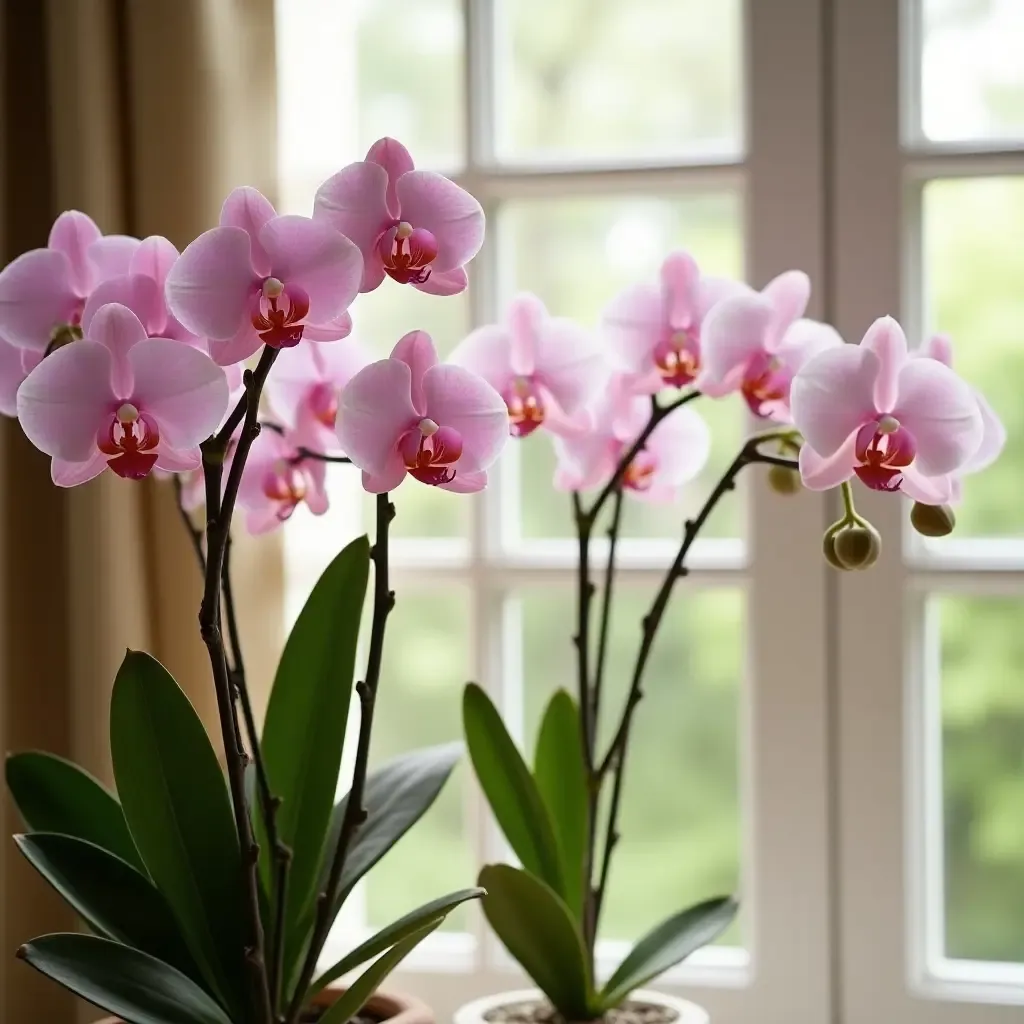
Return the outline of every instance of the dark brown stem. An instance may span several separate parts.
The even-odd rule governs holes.
[[[217,435],[202,445],[207,507],[205,584],[199,619],[201,633],[208,650],[215,685],[226,765],[243,868],[243,884],[249,939],[244,958],[253,980],[252,995],[254,1018],[260,1024],[271,1024],[273,1019],[260,908],[258,867],[259,849],[255,841],[245,797],[244,773],[246,756],[238,741],[239,730],[225,645],[220,623],[221,589],[232,518],[240,480],[252,444],[259,432],[258,411],[263,387],[278,351],[265,346],[255,371],[246,371],[244,396]],[[221,494],[224,461],[233,430],[244,420],[222,499]]]
[[[351,460],[346,456],[334,456],[314,451],[305,447],[300,447],[296,449],[296,454],[289,460],[292,465],[296,465],[308,460],[334,464],[351,464]]]
[[[206,567],[202,541],[202,530],[196,527],[189,512],[185,508],[183,502],[184,495],[182,481],[180,475],[175,474],[172,478],[176,501],[180,516],[187,532],[201,572],[204,576]]]
[[[617,827],[632,722],[636,707],[642,698],[642,682],[656,636],[676,582],[687,574],[685,560],[697,536],[721,498],[735,487],[737,477],[744,467],[756,463],[778,465],[796,469],[797,461],[760,453],[758,445],[784,435],[782,431],[773,431],[749,438],[711,492],[695,518],[685,523],[683,539],[647,613],[642,620],[642,637],[626,701],[618,727],[605,756],[596,770],[601,779],[613,769],[615,776],[607,824],[601,871],[596,889],[594,914],[596,927],[607,890],[612,854],[619,838]]]
[[[380,679],[386,623],[395,602],[394,592],[390,590],[388,545],[389,527],[396,512],[386,493],[376,496],[376,540],[371,554],[374,564],[374,594],[366,677],[355,685],[360,705],[360,722],[352,783],[325,887],[318,897],[315,924],[299,980],[285,1017],[285,1024],[296,1024],[320,954],[330,929],[345,863],[353,838],[368,814],[363,804],[369,761],[369,749],[377,691]]]

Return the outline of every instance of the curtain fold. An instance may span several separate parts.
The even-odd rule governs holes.
[[[231,187],[245,182],[274,197],[276,123],[272,0],[50,0],[46,3],[4,0],[0,22],[3,73],[0,112],[0,261],[45,243],[49,225],[62,209],[79,208],[94,218],[105,233],[164,234],[180,248],[216,221],[221,202]],[[110,686],[126,646],[150,651],[168,666],[217,736],[214,693],[196,619],[202,583],[168,483],[150,479],[140,486],[105,475],[86,486],[62,492],[50,483],[47,460],[26,442],[15,423],[0,422],[0,737],[5,751],[39,748],[66,755],[109,781],[107,714]],[[43,931],[73,929],[75,920],[21,861],[8,836],[19,826],[5,796],[0,851],[0,1018],[7,1024],[63,1024],[100,1017],[12,958],[18,944]],[[280,638],[282,579],[280,550],[273,542],[238,540],[235,553],[247,663],[257,701],[266,691]]]

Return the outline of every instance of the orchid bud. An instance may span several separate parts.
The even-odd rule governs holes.
[[[825,533],[822,546],[824,557],[834,569],[845,571],[845,566],[839,561],[835,551],[835,535],[831,530]]]
[[[776,493],[782,495],[792,495],[798,493],[801,489],[801,479],[798,471],[789,467],[777,465],[771,465],[768,471],[768,485]]]
[[[881,538],[877,530],[869,524],[862,525],[858,523],[844,528],[834,535],[834,553],[836,559],[844,569],[853,570],[867,569],[877,561],[881,550]]]
[[[955,527],[956,520],[954,510],[948,505],[930,505],[919,502],[915,502],[912,507],[910,517],[911,524],[917,533],[925,537],[934,538],[948,536]]]

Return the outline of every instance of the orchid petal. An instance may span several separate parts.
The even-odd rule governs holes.
[[[393,460],[394,451],[402,434],[416,424],[421,417],[412,403],[412,373],[408,364],[398,359],[386,359],[369,365],[357,373],[340,394],[337,422],[337,433],[341,448],[357,467],[372,475],[384,474]]]
[[[812,319],[797,319],[785,332],[779,342],[775,353],[792,373],[797,373],[808,360],[822,351],[842,345],[843,341],[838,332],[829,325]]]
[[[200,449],[196,447],[185,449],[171,449],[162,443],[157,453],[158,457],[153,469],[174,473],[179,472],[189,472],[199,469],[202,465],[202,457]]]
[[[697,301],[700,273],[697,263],[689,253],[684,251],[678,251],[670,254],[663,262],[660,273],[663,308],[662,320],[673,329],[684,329],[692,326],[697,318]]]
[[[411,395],[413,405],[420,416],[427,415],[423,384],[424,377],[429,369],[437,364],[438,360],[436,350],[428,332],[416,330],[405,334],[395,346],[390,355],[391,360],[400,360],[409,366],[411,373]]]
[[[87,296],[94,283],[94,270],[88,258],[89,246],[103,236],[101,231],[90,217],[78,210],[70,210],[58,215],[49,233],[48,246],[50,250],[62,253],[67,259],[69,284],[74,292],[81,298]]]
[[[337,390],[345,386],[358,371],[371,363],[370,356],[360,344],[351,341],[344,345],[300,345],[279,359],[267,382],[265,390],[271,410],[287,427],[294,428],[298,421],[298,412],[314,387],[325,384]]]
[[[768,336],[768,349],[773,348],[793,322],[804,315],[810,297],[811,287],[810,280],[807,274],[798,270],[791,270],[778,275],[766,284],[760,293],[773,310]]]
[[[975,391],[976,398],[982,422],[982,439],[978,449],[964,466],[964,472],[978,472],[992,464],[1001,453],[1007,440],[1007,431],[998,415],[983,395]]]
[[[445,364],[439,364],[430,368],[423,377],[423,390],[426,402],[426,415],[441,425],[455,429],[462,437],[463,451],[458,463],[458,469],[464,472],[473,472],[486,469],[499,455],[509,437],[509,424],[507,407],[499,393],[484,380],[462,367]]]
[[[927,339],[920,347],[917,353],[921,356],[935,359],[952,368],[952,345],[951,340],[947,335],[937,334]]]
[[[549,319],[547,311],[542,301],[531,293],[522,293],[511,300],[505,317],[509,329],[510,357],[510,367],[514,374],[520,376],[531,376],[536,370],[536,353],[539,337]]]
[[[353,324],[351,314],[346,310],[327,322],[321,324],[305,323],[303,333],[303,340],[315,342],[328,342],[345,339],[351,334]],[[308,346],[298,346],[304,348]]]
[[[47,249],[35,249],[19,256],[0,272],[0,334],[9,344],[42,352],[49,346],[53,329],[72,321],[79,308],[79,299],[71,288],[69,262],[63,253]]]
[[[447,360],[452,364],[462,366],[484,379],[499,392],[504,392],[514,376],[511,366],[511,340],[509,331],[505,326],[492,324],[477,328],[458,344]]]
[[[119,399],[126,399],[131,395],[133,387],[133,371],[129,356],[129,350],[147,337],[146,329],[135,314],[126,306],[115,303],[109,303],[97,310],[90,323],[88,337],[106,347],[112,353],[111,380],[114,392]]]
[[[873,399],[876,411],[883,414],[892,412],[898,393],[898,380],[900,372],[908,356],[906,337],[900,325],[894,318],[886,316],[878,319],[869,327],[861,343],[861,348],[873,352],[879,360],[879,368],[874,388]]]
[[[705,382],[716,384],[723,383],[745,367],[751,357],[764,349],[773,314],[772,306],[759,294],[751,292],[722,300],[710,311],[701,328],[701,350],[702,370],[700,388],[704,389]]]
[[[955,478],[950,474],[931,476],[924,475],[918,468],[916,462],[903,470],[900,490],[910,499],[924,504],[938,505],[952,502],[956,496]]]
[[[805,487],[814,491],[829,490],[848,480],[854,475],[856,439],[856,433],[852,433],[829,457],[822,456],[806,442],[801,447],[798,463],[802,481]]]
[[[162,295],[167,276],[180,255],[177,249],[165,236],[153,235],[143,239],[133,253],[128,270],[130,275],[143,275],[152,279],[157,285]]]
[[[381,474],[372,474],[365,471],[362,474],[362,486],[368,493],[383,493],[394,490],[405,480],[406,472],[405,463],[396,449],[391,452]]]
[[[701,323],[707,315],[720,301],[734,296],[748,293],[752,290],[745,284],[732,279],[712,276],[702,276],[698,284],[696,301],[697,305],[697,318]]]
[[[880,362],[873,351],[853,346],[841,346],[820,352],[808,361],[794,378],[791,387],[790,406],[794,423],[814,450],[827,459],[837,451],[857,428],[876,416],[873,397]]]
[[[113,277],[120,276],[129,273],[131,262],[140,244],[137,238],[125,235],[107,235],[98,239],[89,246],[88,257],[94,269],[94,283],[99,283]]]
[[[329,322],[346,310],[357,294],[362,277],[362,255],[355,244],[328,224],[301,216],[288,215],[272,218],[260,229],[259,240],[269,257],[272,274],[288,285],[298,285],[309,298],[308,320],[313,323]]]
[[[488,480],[487,471],[476,471],[472,472],[464,471],[460,468],[452,479],[447,482],[437,485],[440,489],[455,493],[476,493],[486,488]]]
[[[396,189],[401,209],[400,218],[418,228],[425,228],[433,234],[438,246],[438,254],[431,265],[432,273],[442,273],[461,267],[476,255],[483,243],[485,222],[483,209],[474,197],[442,175],[427,171],[412,170],[397,180]]]
[[[84,339],[55,350],[30,373],[19,389],[17,397],[18,416],[25,434],[34,445],[47,454],[72,462],[84,462],[95,453],[97,433],[107,424],[118,401],[111,386],[112,353],[105,345],[89,339]]]
[[[277,215],[272,203],[256,189],[252,187],[238,187],[229,194],[222,205],[219,221],[220,226],[232,226],[242,228],[249,236],[252,244],[251,253],[252,266],[256,274],[262,278],[271,275],[271,261],[260,240],[260,233],[265,224]]]
[[[167,324],[167,312],[162,289],[156,280],[143,274],[130,274],[108,279],[96,287],[85,304],[81,320],[82,329],[86,337],[90,335],[92,322],[98,310],[112,302],[128,308],[143,325],[145,333],[156,335],[162,333]]]
[[[432,269],[425,280],[412,283],[414,288],[426,294],[442,296],[449,296],[462,293],[468,286],[468,275],[463,268],[459,267],[451,270],[439,272]]]
[[[0,339],[0,415],[15,417],[17,413],[17,391],[27,374],[22,361],[22,356],[25,351],[9,344]]]
[[[609,375],[603,347],[593,333],[570,320],[561,318],[546,318],[535,340],[536,377],[546,387],[565,413],[572,415],[594,398]]]
[[[108,457],[94,447],[93,453],[86,461],[74,462],[54,457],[51,462],[51,478],[54,484],[61,487],[73,487],[87,482],[102,474],[107,467]]]
[[[663,321],[662,299],[658,289],[648,284],[638,284],[628,288],[613,299],[602,314],[602,328],[607,335],[612,353],[623,368],[633,373],[640,373],[648,370],[655,349],[665,328]]]
[[[388,184],[386,201],[390,215],[394,218],[399,218],[400,206],[395,187],[398,180],[402,175],[414,169],[414,163],[407,149],[399,141],[385,136],[372,145],[366,155],[366,161],[378,164],[386,170],[388,177]]]
[[[710,450],[711,435],[707,423],[697,412],[688,407],[681,407],[673,412],[657,426],[644,446],[656,459],[656,482],[672,490],[697,477],[706,464]]]
[[[134,372],[135,384],[132,396],[133,403],[155,418],[159,426],[162,444],[177,450],[193,448],[212,434],[223,419],[228,403],[228,384],[223,370],[201,351],[172,340],[156,338],[140,341],[129,350],[128,357]]]
[[[250,320],[246,319],[239,326],[238,330],[232,338],[224,341],[210,341],[209,346],[209,353],[216,363],[225,368],[233,366],[246,360],[261,348],[262,342]]]
[[[892,413],[913,436],[916,446],[915,467],[926,476],[936,476],[961,470],[982,443],[983,425],[976,395],[968,385],[944,364],[932,359],[912,359],[904,364],[897,377],[897,401]]]

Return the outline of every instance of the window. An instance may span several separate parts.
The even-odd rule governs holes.
[[[282,208],[308,213],[316,184],[388,133],[405,141],[419,164],[456,176],[487,208],[488,236],[463,297],[443,300],[388,286],[357,300],[354,334],[382,357],[407,329],[428,329],[443,355],[475,324],[495,320],[516,290],[536,291],[554,313],[594,324],[604,302],[628,282],[648,277],[670,247],[687,246],[708,271],[744,275],[757,286],[791,265],[808,270],[816,287],[812,308],[854,342],[877,314],[899,311],[912,339],[936,330],[954,335],[958,368],[989,395],[1011,436],[1000,466],[969,484],[955,537],[941,544],[914,543],[898,502],[858,492],[858,504],[883,531],[887,551],[872,573],[836,575],[823,563],[815,537],[836,517],[831,496],[772,497],[753,475],[718,512],[677,595],[638,721],[645,744],[629,775],[627,812],[604,930],[608,962],[657,917],[662,898],[680,902],[738,885],[745,909],[735,930],[664,980],[707,1005],[715,1022],[1003,1024],[1024,1000],[1024,687],[1017,685],[1024,578],[1022,349],[1024,258],[1024,11],[1019,0],[629,0],[417,0],[278,0]],[[530,746],[544,697],[569,674],[573,567],[568,500],[549,487],[554,460],[543,436],[509,447],[491,489],[472,500],[407,484],[396,495],[394,571],[398,598],[385,665],[374,756],[458,737],[460,689],[472,677],[496,696],[514,733]],[[480,862],[505,855],[465,764],[428,817],[381,865],[339,926],[339,935],[385,924],[419,900],[471,881]],[[522,983],[474,907],[464,907],[412,957],[400,981],[429,997],[442,1018],[464,999]],[[642,608],[674,548],[686,509],[632,508],[621,553],[621,617],[614,623],[612,667],[630,657]],[[328,556],[371,521],[356,480],[341,467],[331,478],[332,510],[319,520],[299,513],[285,531],[290,616]],[[710,467],[689,493],[696,503],[734,451],[745,425],[736,403],[703,407],[716,437]]]

